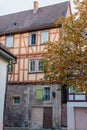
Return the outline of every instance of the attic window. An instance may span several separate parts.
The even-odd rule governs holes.
[[[12,22],[12,26],[16,26],[17,24],[16,20],[15,22]]]
[[[18,25],[17,24],[17,22],[14,22],[14,26]]]

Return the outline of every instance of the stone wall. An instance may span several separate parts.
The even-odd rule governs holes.
[[[7,127],[17,127],[36,128],[42,128],[43,126],[43,108],[46,107],[52,107],[53,112],[52,113],[52,119],[53,127],[56,127],[60,125],[61,115],[61,98],[60,91],[57,91],[59,86],[56,84],[50,86],[50,101],[48,102],[43,101],[41,102],[37,102],[36,99],[36,87],[44,87],[48,85],[35,85],[25,84],[27,85],[22,84],[18,85],[15,85],[11,84],[13,85],[8,85],[7,94],[6,103],[5,114],[5,118],[4,125]],[[14,104],[12,98],[15,96],[19,96],[20,98],[20,104]],[[34,120],[37,122],[35,122],[31,119],[37,118],[37,117],[33,117],[36,110],[37,110],[39,116],[38,117],[39,118]],[[56,93],[56,97],[54,98],[53,99],[52,92],[54,92]]]

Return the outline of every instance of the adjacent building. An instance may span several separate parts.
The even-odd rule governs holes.
[[[46,52],[45,46],[47,41],[58,41],[59,37],[59,33],[61,28],[61,26],[55,26],[55,22],[62,16],[67,17],[71,15],[71,11],[70,2],[65,2],[45,7],[39,8],[39,5],[37,1],[34,2],[34,7],[32,10],[24,11],[12,14],[1,16],[0,17],[0,42],[2,42],[9,50],[15,54],[17,58],[17,63],[12,67],[11,65],[9,68],[8,83],[9,81],[7,92],[6,104],[5,115],[5,122],[4,122],[6,127],[27,127],[36,129],[37,128],[50,128],[57,127],[57,128],[61,127],[61,124],[66,127],[66,100],[61,100],[61,92],[57,90],[59,89],[60,85],[56,83],[55,84],[43,83],[43,79],[42,81],[44,75],[43,70],[43,64],[42,59]],[[65,97],[66,99],[66,94]]]
[[[85,92],[74,92],[76,91],[72,89],[74,88],[70,88],[69,91],[68,97],[67,108],[67,114],[68,126],[68,130],[86,130],[87,128],[87,96]]]
[[[16,62],[17,58],[7,49],[0,43],[0,96],[1,94],[0,101],[0,130],[4,129],[3,128],[3,124],[4,110],[5,99],[6,93],[7,79],[7,73],[9,61],[12,61],[10,60],[14,61],[14,64]]]

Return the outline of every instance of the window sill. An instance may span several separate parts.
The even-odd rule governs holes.
[[[10,49],[14,47],[13,46],[11,47],[7,47],[7,46],[5,47]]]
[[[38,72],[28,72],[28,74],[32,74],[43,73],[42,71]]]
[[[13,72],[8,72],[8,74],[13,74]]]
[[[51,103],[53,102],[49,100],[47,101],[44,100],[43,103]]]
[[[14,103],[11,105],[14,105],[15,107],[15,105],[19,106],[21,104],[19,103]]]
[[[37,44],[33,45],[29,45],[29,47],[37,46]]]

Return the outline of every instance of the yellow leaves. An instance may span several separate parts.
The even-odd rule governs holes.
[[[79,90],[87,92],[87,54],[87,38],[83,36],[83,32],[86,30],[87,26],[87,0],[82,0],[84,1],[80,3],[80,1],[79,0],[75,0],[75,3],[77,7],[78,11],[76,14],[71,16],[72,17],[66,18],[63,17],[56,21],[56,26],[62,25],[62,27],[60,30],[60,34],[59,41],[55,42],[49,42],[46,44],[47,54],[44,56],[45,60],[45,76],[48,82],[49,80],[51,84],[54,81],[59,83],[63,85],[66,84],[69,86],[73,86],[75,89],[78,85],[79,86]],[[86,36],[86,34],[84,35]]]

